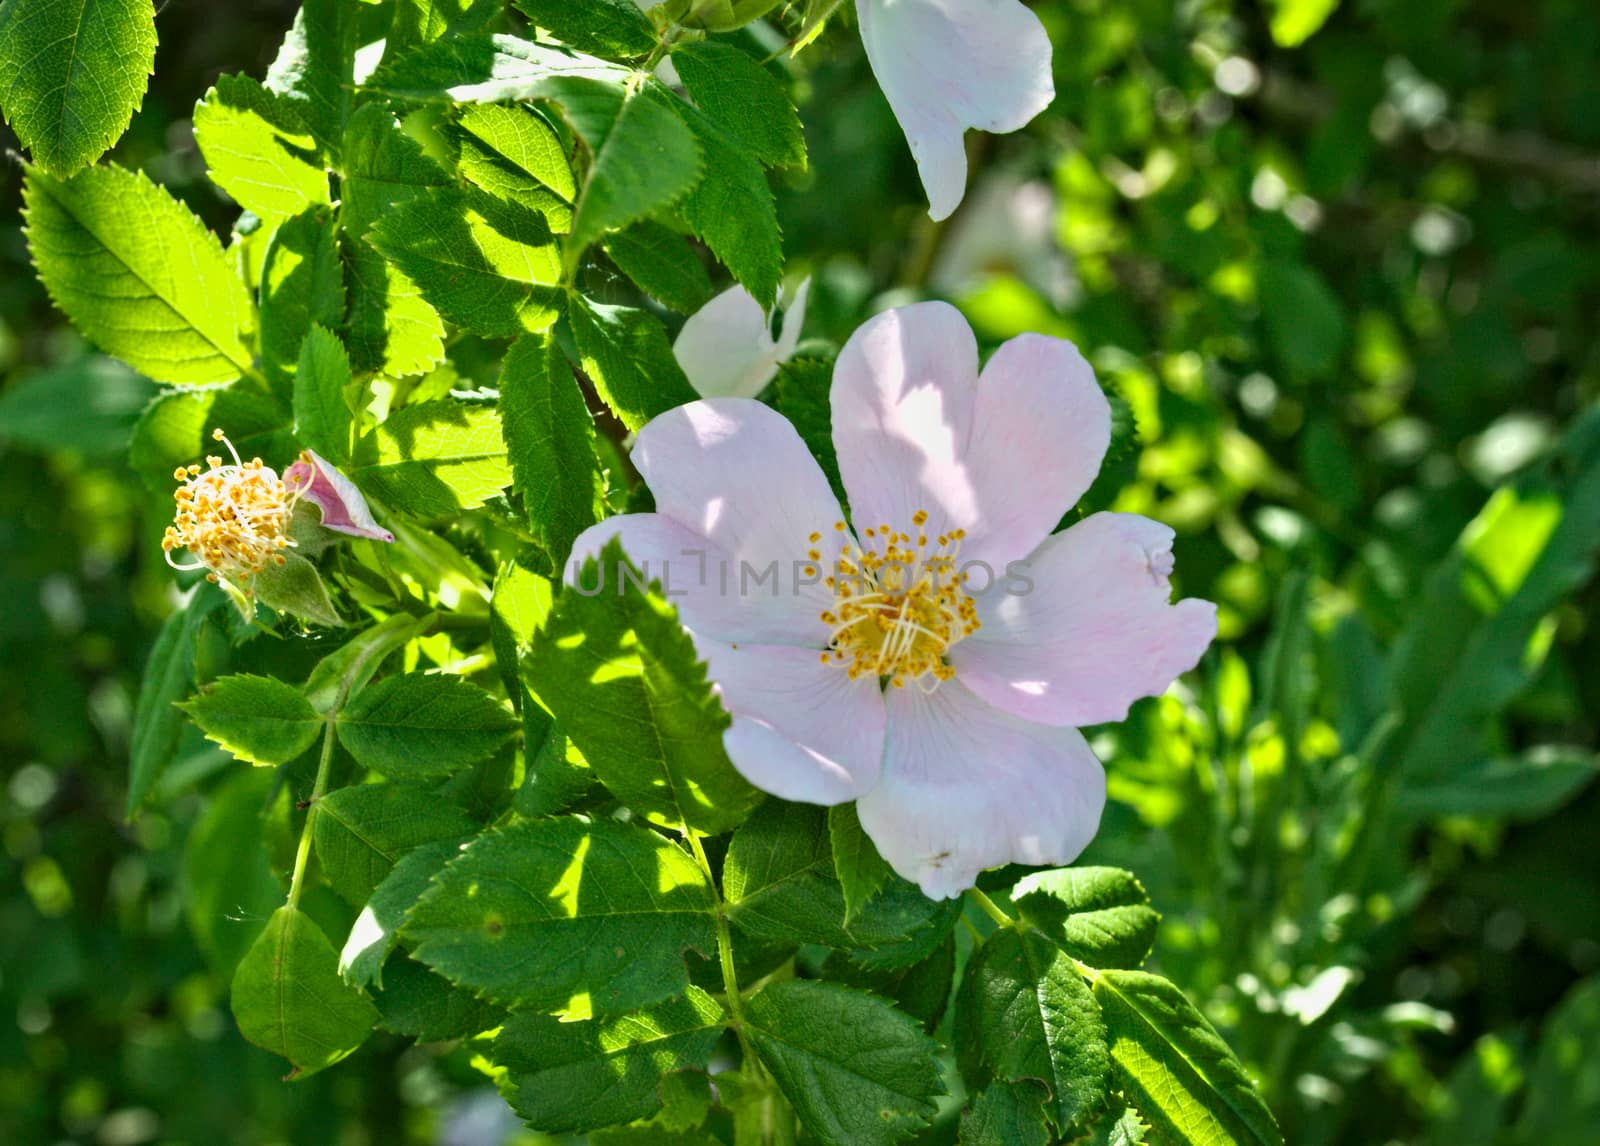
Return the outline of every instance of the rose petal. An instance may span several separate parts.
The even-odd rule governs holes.
[[[838,357],[831,392],[833,435],[841,472],[858,527],[886,524],[905,531],[919,508],[931,513],[925,532],[934,535],[958,528],[968,531],[961,560],[987,564],[997,577],[1009,562],[1027,556],[1093,481],[1109,441],[1110,409],[1087,364],[1069,341],[1025,334],[1001,346],[979,379],[975,338],[959,310],[939,301],[887,311],[858,328]]]
[[[619,539],[626,554],[647,582],[659,579],[664,597],[677,608],[684,625],[717,641],[803,645],[814,659],[827,634],[812,603],[780,592],[775,596],[766,591],[740,591],[738,562],[692,529],[658,513],[615,516],[587,529],[578,537],[562,574],[568,585],[589,596],[618,593],[623,573],[602,564],[599,574],[583,574],[586,559],[599,556],[610,540]]]
[[[832,528],[843,515],[825,477],[792,425],[769,407],[750,399],[724,398],[689,403],[656,417],[640,431],[631,457],[655,497],[657,510],[709,540],[730,562],[725,571],[712,571],[720,585],[724,574],[734,593],[768,598],[758,607],[795,618],[787,639],[771,643],[807,644],[820,650],[828,634],[818,615],[833,605],[832,593],[804,572],[810,566],[819,578],[835,562],[843,537]],[[813,549],[820,555],[816,566],[807,559]]]
[[[968,127],[991,132],[1011,132],[1024,126],[1052,102],[1051,45],[1041,21],[1019,0],[856,0],[860,30],[874,74],[906,136],[930,201],[929,215],[936,220],[948,217],[962,201],[967,172],[963,135]]]
[[[323,528],[353,536],[389,542],[395,541],[394,535],[377,523],[359,489],[329,462],[313,451],[305,450],[300,460],[286,468],[283,479],[287,488],[321,508]]]
[[[1195,598],[1169,604],[1173,530],[1138,514],[1097,513],[1044,542],[1020,572],[1032,583],[1025,593],[999,587],[979,599],[980,631],[953,646],[948,656],[961,681],[985,700],[1022,718],[1047,724],[1082,726],[1124,719],[1133,700],[1161,693],[1182,673],[1194,667],[1216,633],[1216,606]]]
[[[877,784],[882,764],[886,718],[882,692],[876,679],[851,680],[838,665],[823,665],[815,651],[789,647],[719,643],[697,634],[696,647],[708,663],[708,670],[733,721],[723,740],[732,763],[754,786],[784,799],[831,806],[858,797]]]
[[[972,885],[980,871],[1008,863],[1065,864],[1076,858],[1095,835],[1105,800],[1105,772],[1077,729],[1030,724],[983,702],[956,679],[926,696],[914,688],[890,689],[886,695],[889,727],[882,780],[858,802],[862,826],[894,869],[933,898],[953,898]]]
[[[743,286],[734,286],[712,299],[686,321],[673,346],[676,359],[698,394],[708,399],[727,396],[753,398],[770,384],[780,364],[792,356],[803,324],[810,279],[800,286],[793,304],[785,315],[782,334],[778,340],[771,338],[769,316]]]

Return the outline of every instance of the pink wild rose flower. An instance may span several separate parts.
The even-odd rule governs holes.
[[[1050,533],[1095,479],[1110,439],[1110,408],[1087,363],[1069,341],[1029,334],[1003,344],[980,374],[976,341],[964,318],[950,305],[931,301],[886,312],[865,323],[842,349],[831,386],[833,439],[854,525],[848,525],[825,476],[790,422],[760,402],[737,397],[697,401],[660,415],[640,431],[631,457],[655,497],[657,512],[614,517],[586,531],[574,545],[568,581],[614,537],[676,606],[733,721],[723,738],[731,761],[756,787],[786,799],[829,806],[856,799],[862,825],[893,868],[935,898],[959,895],[984,869],[1009,863],[1064,864],[1076,858],[1096,833],[1105,798],[1105,775],[1077,726],[1120,720],[1137,698],[1158,694],[1197,661],[1216,633],[1216,606],[1194,598],[1171,604],[1172,529],[1138,515],[1102,512]]]

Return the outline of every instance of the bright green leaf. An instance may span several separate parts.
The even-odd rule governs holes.
[[[930,900],[909,882],[893,876],[847,925],[844,892],[836,876],[826,809],[769,799],[736,833],[730,844],[723,875],[730,920],[752,937],[773,942],[816,943],[843,949],[857,949],[858,961],[880,965],[902,965],[924,957],[938,944],[954,921],[950,903]]]
[[[1274,42],[1281,47],[1290,48],[1299,46],[1319,30],[1338,7],[1340,0],[1271,0],[1272,17],[1270,21],[1270,31]]]
[[[648,85],[621,97],[615,117],[601,144],[577,203],[571,242],[578,251],[608,232],[621,229],[677,201],[699,182],[702,169],[701,150],[692,134],[675,112],[676,102],[657,87]],[[591,81],[596,98],[609,89]]]
[[[661,1089],[666,1078],[678,1071],[704,1071],[727,1020],[723,1007],[699,988],[690,987],[684,996],[614,1018],[573,1023],[533,1014],[515,1014],[498,1036],[488,1057],[498,1069],[497,1084],[509,1104],[532,1128],[551,1134],[577,1133],[653,1116],[662,1108]]]
[[[824,1146],[888,1146],[927,1124],[937,1109],[932,1099],[944,1092],[936,1056],[939,1048],[913,1020],[871,995],[821,982],[790,980],[767,987],[746,1001],[748,1037],[798,1114],[805,1129]]]
[[[568,314],[584,372],[602,398],[628,429],[636,431],[656,415],[697,397],[677,362],[660,321],[644,310],[607,306],[574,296]]]
[[[1050,1096],[1049,1115],[1063,1138],[1071,1138],[1083,1131],[1106,1104],[1111,1064],[1105,1025],[1098,1005],[1071,958],[1036,934],[1005,928],[987,939],[967,965],[958,999],[956,1038],[965,1077],[990,1077],[1009,1082],[1034,1080],[1044,1084]]]
[[[543,190],[551,191],[570,204],[577,191],[568,157],[558,133],[537,109],[523,105],[475,104],[462,107],[453,133],[461,147],[459,166],[463,175],[490,193],[508,199]],[[570,223],[559,227],[565,231]]]
[[[1094,967],[1138,967],[1149,953],[1160,917],[1150,905],[1144,888],[1132,874],[1118,868],[1086,867],[1058,869],[1030,874],[1017,884],[1012,895],[1022,916],[1070,954]]]
[[[316,206],[277,227],[266,250],[260,286],[260,323],[263,372],[279,395],[292,399],[294,374],[300,359],[302,344],[314,324],[336,330],[344,322],[345,292],[337,242],[338,227],[333,210]]]
[[[422,516],[449,516],[462,509],[475,508],[504,489],[512,478],[501,434],[500,416],[492,407],[442,399],[408,407],[394,413],[357,443],[349,476],[375,496],[400,509]]]
[[[730,44],[717,41],[697,41],[676,46],[671,58],[692,101],[731,139],[768,166],[804,168],[807,162],[804,132],[798,113],[774,76],[749,54]]]
[[[578,535],[603,516],[605,483],[594,448],[595,425],[567,362],[549,337],[529,334],[515,343],[502,362],[499,405],[515,488],[522,498],[534,536],[555,561],[564,561]]]
[[[561,266],[554,233],[543,213],[472,188],[428,189],[380,217],[367,239],[412,281],[444,318],[476,334],[497,338],[547,328],[559,314]]]
[[[398,942],[398,931],[407,913],[425,891],[438,871],[457,854],[465,840],[444,839],[418,846],[400,856],[373,889],[352,928],[340,955],[339,972],[353,985],[382,987],[382,970],[388,956]]]
[[[425,779],[452,774],[488,756],[510,736],[518,724],[512,714],[489,694],[458,677],[417,672],[389,677],[356,693],[338,715],[338,739],[361,765],[398,779]]]
[[[0,4],[0,111],[41,168],[63,177],[97,160],[126,130],[143,97],[152,71],[157,43],[153,0],[7,0]]]
[[[761,797],[729,762],[721,738],[730,720],[711,690],[705,669],[672,607],[656,592],[642,592],[632,578],[638,575],[613,540],[580,576],[580,584],[593,585],[602,573],[611,580],[608,590],[589,597],[570,588],[562,593],[522,666],[527,684],[552,713],[607,788],[634,811],[655,823],[715,834],[739,824]],[[631,583],[620,595],[616,587],[625,575]]]
[[[217,680],[182,707],[207,736],[240,759],[259,765],[281,765],[297,757],[315,742],[325,723],[296,688],[274,678],[240,673]]]
[[[351,368],[343,345],[336,336],[320,325],[313,325],[303,340],[298,366],[294,380],[293,400],[296,435],[310,448],[339,466],[348,459],[350,438],[354,419],[345,394],[353,381]]]
[[[1117,1077],[1126,1098],[1158,1135],[1199,1146],[1276,1146],[1284,1141],[1275,1120],[1237,1059],[1216,1032],[1176,986],[1161,977],[1137,971],[1107,970],[1095,977],[1092,992],[1101,1005]]]
[[[329,180],[317,155],[317,144],[294,101],[267,89],[247,76],[223,75],[196,106],[193,118],[195,141],[207,163],[208,177],[241,205],[272,226],[311,207],[329,203]]]
[[[320,868],[331,887],[352,904],[365,904],[405,854],[425,845],[456,840],[475,831],[478,826],[462,810],[422,786],[377,782],[338,789],[317,801],[313,827],[315,850]]]
[[[846,923],[858,916],[867,902],[893,878],[893,870],[881,856],[861,825],[853,802],[831,807],[828,812],[828,829],[836,876],[844,894]]]
[[[337,952],[318,926],[294,906],[279,907],[240,964],[232,980],[232,1009],[244,1038],[289,1060],[294,1068],[291,1077],[303,1077],[336,1063],[360,1046],[379,1017],[365,993],[344,983],[337,970]]]
[[[359,5],[343,0],[304,0],[265,78],[263,86],[299,105],[301,115],[331,166],[338,164],[343,137],[352,109],[355,89],[354,64],[358,33]]]
[[[30,169],[25,180],[26,233],[35,266],[53,301],[97,346],[159,382],[202,383],[232,380],[251,369],[251,356],[242,333],[253,324],[252,303],[218,241],[186,207],[142,174],[115,167],[91,167],[64,181]]]
[[[684,314],[693,313],[711,299],[713,290],[709,275],[704,264],[681,235],[660,223],[644,220],[605,238],[604,249],[613,261],[643,290],[658,301]]]
[[[683,850],[651,831],[615,821],[533,820],[482,835],[442,871],[409,916],[401,937],[415,944],[414,956],[461,986],[508,1005],[578,1018],[633,1010],[685,992],[689,978],[681,955],[687,948],[714,951],[713,892],[704,875]]]
[[[516,4],[536,25],[577,50],[612,57],[633,57],[648,53],[657,45],[656,31],[634,0],[590,0],[582,5],[574,5],[568,0],[516,0]]]

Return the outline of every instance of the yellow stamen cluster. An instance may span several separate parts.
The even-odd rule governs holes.
[[[823,580],[835,597],[834,606],[819,616],[831,629],[830,648],[821,654],[822,662],[843,665],[852,679],[871,674],[898,688],[911,681],[927,692],[955,674],[944,658],[949,647],[980,629],[975,603],[965,589],[956,563],[965,530],[958,530],[930,538],[924,530],[930,515],[921,509],[912,518],[913,533],[895,531],[887,524],[866,528],[859,543],[846,541],[834,573]],[[821,533],[811,534],[808,559],[819,563]],[[845,523],[837,522],[833,529],[845,533]]]
[[[259,456],[245,464],[220,428],[213,431],[213,439],[227,445],[233,464],[224,464],[222,457],[208,456],[204,473],[198,465],[177,468],[173,478],[183,483],[174,493],[176,505],[175,523],[166,529],[161,545],[169,565],[179,570],[207,569],[210,582],[223,578],[242,583],[240,587],[249,594],[249,579],[272,563],[282,565],[286,560],[279,551],[293,544],[286,535],[287,522],[298,496],[290,492],[274,470],[264,466]],[[173,560],[173,550],[185,548],[194,560],[188,564]]]

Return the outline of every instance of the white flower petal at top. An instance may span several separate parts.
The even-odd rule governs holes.
[[[1020,129],[1052,103],[1051,45],[1041,21],[1019,0],[856,0],[860,30],[873,71],[906,136],[930,202],[930,216],[937,221],[952,214],[963,198],[967,173],[963,134],[967,128],[1002,133]]]
[[[719,294],[687,320],[673,345],[676,359],[697,393],[706,398],[727,397],[754,398],[771,383],[780,365],[792,357],[799,341],[807,307],[810,278],[804,280],[786,306],[785,291],[779,294],[778,309],[784,314],[780,337],[772,338],[768,316],[745,288],[737,285]]]

